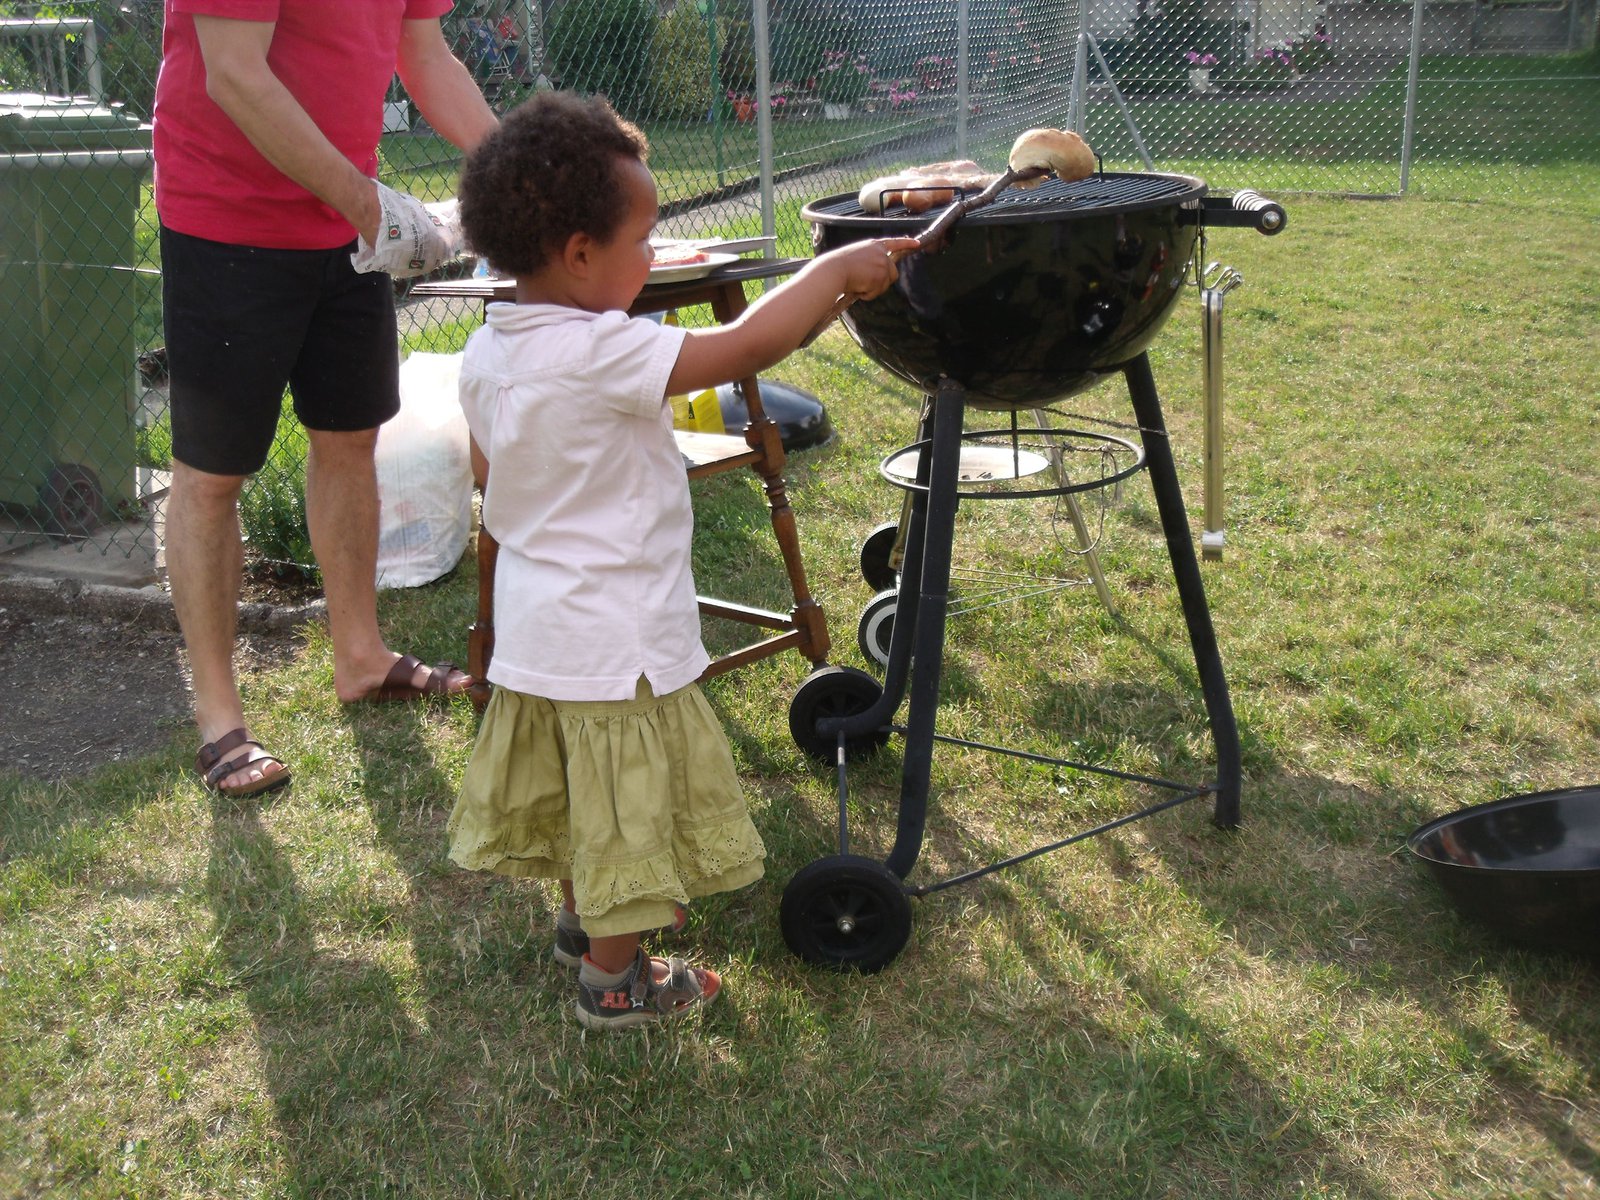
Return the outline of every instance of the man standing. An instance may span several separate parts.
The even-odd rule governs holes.
[[[395,72],[433,129],[468,151],[497,123],[466,69],[449,51],[439,23],[451,0],[166,0],[163,60],[156,93],[154,139],[174,457],[166,526],[167,571],[190,662],[201,749],[196,764],[209,786],[230,796],[257,793],[289,782],[289,768],[249,734],[232,665],[243,557],[237,502],[246,478],[265,464],[286,385],[309,438],[305,497],[312,545],[324,578],[337,696],[343,702],[395,700],[464,691],[472,680],[447,665],[431,668],[388,649],[377,626],[375,580],[378,510],[374,455],[378,427],[398,411],[398,347],[390,275],[431,271],[456,249],[422,204],[375,183],[385,93]]]

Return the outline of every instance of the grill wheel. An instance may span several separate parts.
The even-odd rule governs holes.
[[[818,734],[817,721],[827,718],[854,716],[870,708],[882,695],[882,688],[872,676],[853,668],[830,666],[813,671],[796,691],[789,708],[790,734],[801,751],[823,764],[834,765],[838,739]],[[872,756],[887,742],[888,734],[884,729],[845,739],[846,759],[854,760]]]
[[[879,592],[865,607],[858,623],[858,647],[865,658],[883,668],[888,666],[892,636],[899,600],[899,591],[893,587]]]
[[[853,855],[834,855],[814,861],[795,874],[784,891],[780,907],[780,925],[787,946],[802,960],[841,971],[876,973],[896,958],[909,940],[912,924],[911,905],[900,880],[881,862]]]
[[[899,534],[899,522],[890,521],[879,525],[870,533],[861,546],[859,557],[860,570],[864,581],[876,591],[880,591],[895,587],[897,583],[897,569],[893,562],[893,550]]]

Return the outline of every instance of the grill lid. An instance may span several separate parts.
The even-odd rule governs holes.
[[[1102,172],[1089,178],[1068,183],[1051,177],[1034,189],[1009,188],[991,203],[960,218],[964,225],[1066,220],[1179,205],[1195,206],[1206,192],[1206,184],[1194,176],[1149,172]],[[879,226],[885,221],[925,223],[948,206],[940,203],[926,213],[911,214],[898,207],[880,216],[862,210],[854,193],[820,199],[805,206],[804,216],[813,221],[831,225]]]

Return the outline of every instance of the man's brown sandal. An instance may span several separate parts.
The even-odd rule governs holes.
[[[690,967],[680,958],[661,959],[649,957],[640,949],[632,965],[618,978],[606,976],[588,959],[579,972],[576,1012],[579,1021],[590,1030],[625,1029],[681,1016],[712,1001],[721,989],[721,979],[714,971]],[[667,966],[667,977],[658,983],[654,978],[654,966],[657,962]]]
[[[244,797],[260,794],[287,785],[291,779],[291,773],[282,761],[265,750],[241,727],[230,731],[215,741],[202,746],[196,757],[196,767],[208,788],[226,797]],[[225,786],[223,781],[234,774],[260,764],[277,764],[281,769],[241,785]],[[253,750],[228,760],[224,757],[243,745],[254,746]]]
[[[423,667],[421,660],[412,655],[404,655],[393,664],[382,684],[358,698],[354,703],[377,703],[406,702],[435,697],[448,697],[466,692],[473,682],[469,675],[450,662],[442,662],[427,668],[428,674],[424,683],[419,686],[412,682],[417,670]]]

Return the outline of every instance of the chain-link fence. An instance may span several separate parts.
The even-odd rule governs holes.
[[[1017,132],[1038,123],[1079,129],[1109,167],[1191,171],[1221,190],[1533,197],[1542,172],[1592,171],[1600,156],[1600,59],[1595,55],[1596,0],[659,0],[480,0],[456,5],[445,30],[493,104],[502,111],[538,87],[602,92],[648,132],[663,205],[662,233],[679,237],[772,235],[781,254],[809,253],[801,203],[847,189],[890,166],[968,156],[996,170]],[[161,0],[83,0],[56,4],[0,3],[0,291],[7,309],[0,360],[0,551],[47,536],[106,553],[148,552],[168,464],[156,219],[151,198],[147,127],[159,61]],[[269,466],[246,491],[244,518],[255,560],[308,562],[300,500],[304,441],[286,420]],[[389,95],[381,154],[384,180],[430,200],[453,193],[459,155],[423,123],[397,82]],[[401,287],[401,334],[407,350],[458,351],[480,316],[475,303],[416,299]]]

